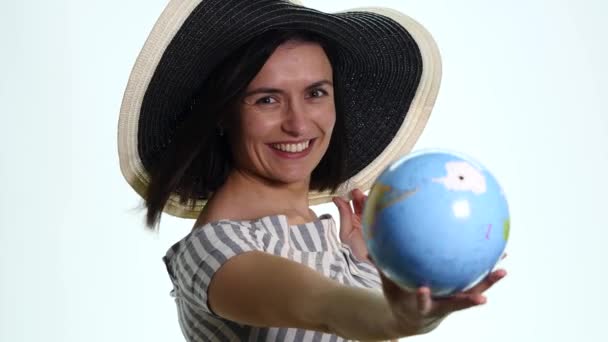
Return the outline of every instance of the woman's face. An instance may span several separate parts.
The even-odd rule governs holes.
[[[236,167],[271,181],[286,184],[302,182],[309,182],[311,173],[320,161],[328,147],[335,121],[335,111],[332,72],[332,67],[322,47],[316,43],[289,41],[278,47],[246,89],[244,98],[239,106],[240,118],[237,133],[233,142]]]

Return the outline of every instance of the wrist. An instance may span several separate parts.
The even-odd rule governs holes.
[[[328,292],[326,297],[323,301],[324,305],[324,309],[322,314],[330,332],[337,335],[350,340],[363,340],[363,341],[395,339],[401,337],[399,333],[398,328],[393,322],[394,321],[393,314],[386,300],[381,292],[360,288],[341,285],[337,287],[330,293]]]

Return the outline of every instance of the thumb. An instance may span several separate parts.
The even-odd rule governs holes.
[[[357,216],[362,217],[364,208],[367,197],[360,189],[356,188],[351,193],[353,198],[353,202],[354,212]]]
[[[334,203],[337,207],[339,212],[340,218],[340,237],[341,239],[352,230],[352,211],[350,203],[339,197],[334,197],[333,200]]]

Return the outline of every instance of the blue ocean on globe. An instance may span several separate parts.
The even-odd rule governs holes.
[[[414,289],[424,285],[430,287],[432,295],[437,297],[448,296],[460,291],[464,291],[475,285],[491,272],[503,254],[509,236],[510,220],[508,205],[504,192],[492,174],[476,161],[460,153],[436,150],[425,150],[407,155],[388,166],[378,178],[371,189],[365,206],[362,220],[364,233],[369,252],[377,266],[385,275],[403,288]]]

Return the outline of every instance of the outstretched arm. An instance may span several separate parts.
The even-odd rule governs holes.
[[[325,332],[356,340],[385,340],[405,336],[395,321],[391,308],[381,292],[345,286],[329,278],[306,266],[290,260],[262,252],[246,252],[231,259],[218,270],[211,281],[209,289],[209,306],[217,315],[242,324],[265,327],[291,327]]]
[[[504,271],[500,270],[493,273],[485,280],[472,289],[448,299],[435,300],[431,298],[429,288],[422,288],[415,292],[404,291],[381,274],[383,285],[383,292],[368,289],[345,286],[297,262],[262,252],[255,251],[242,254],[231,259],[218,270],[212,280],[209,290],[210,309],[222,317],[242,324],[265,327],[289,327],[320,331],[355,340],[386,340],[426,333],[436,327],[442,319],[452,312],[485,303],[484,292],[505,275]]]

